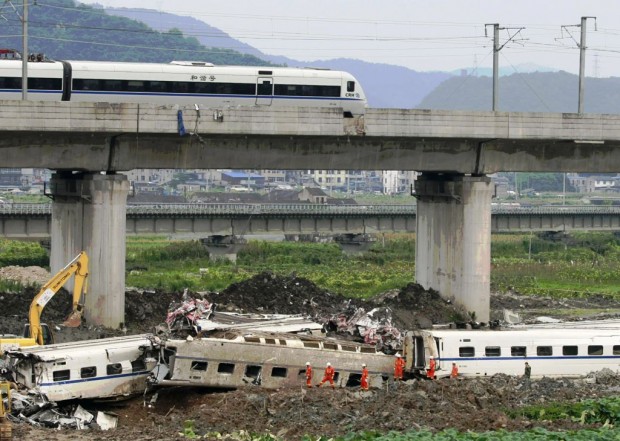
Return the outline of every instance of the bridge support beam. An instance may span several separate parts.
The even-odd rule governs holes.
[[[51,230],[51,269],[53,274],[61,269],[82,250],[86,251],[90,259],[87,295],[85,299],[84,318],[88,324],[120,329],[124,323],[125,301],[126,213],[126,200],[129,189],[129,183],[125,175],[104,175],[96,173],[73,174],[67,173],[57,173],[52,176],[51,185],[51,194],[53,198]],[[67,287],[71,290],[71,281]]]
[[[475,313],[475,320],[488,322],[490,314],[490,254],[491,232],[491,207],[492,187],[490,178],[452,175],[422,174],[415,183],[415,196],[417,200],[416,231],[416,281],[427,289],[432,288],[438,291],[442,297],[464,307],[468,312]]]

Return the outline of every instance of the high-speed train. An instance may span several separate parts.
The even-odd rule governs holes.
[[[532,377],[578,377],[607,368],[615,372],[620,372],[620,320],[601,320],[585,322],[571,322],[522,326],[513,326],[498,330],[439,329],[412,331],[405,336],[405,353],[408,373],[424,375],[429,366],[431,356],[436,360],[436,377],[445,377],[450,375],[452,363],[456,363],[459,369],[459,376],[469,377],[499,374],[520,375],[524,373],[525,361],[530,364]]]
[[[255,106],[314,107],[342,108],[344,116],[349,117],[363,115],[367,104],[364,92],[358,81],[347,72],[310,68],[219,66],[204,62],[174,61],[168,64],[119,62],[73,61],[41,61],[28,61],[28,98],[34,101],[62,101],[171,104],[196,104],[208,107]],[[18,59],[0,59],[0,100],[15,100],[21,98],[22,77],[22,61]]]

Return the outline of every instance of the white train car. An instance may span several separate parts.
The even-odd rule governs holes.
[[[229,330],[214,333],[208,337],[189,340],[170,340],[165,343],[162,356],[166,369],[157,384],[161,386],[188,386],[218,388],[237,388],[253,384],[272,389],[288,386],[305,385],[305,363],[310,362],[313,367],[315,385],[321,381],[326,363],[331,363],[336,372],[334,380],[338,387],[360,387],[362,363],[366,364],[370,374],[370,384],[376,386],[392,377],[395,357],[377,351],[374,346],[365,344],[306,335],[249,331]]]
[[[444,329],[412,331],[408,333],[405,339],[405,354],[407,362],[407,370],[412,374],[424,375],[429,366],[430,356],[434,357],[437,365],[436,376],[441,377],[449,376],[453,361],[458,365],[460,377],[483,376],[498,374],[523,375],[525,362],[530,363],[532,377],[577,377],[606,368],[616,372],[620,371],[620,321],[593,321],[589,322],[559,323],[543,325],[515,326],[501,330],[476,330]]]
[[[90,340],[44,346],[28,347],[8,352],[9,367],[18,383],[29,389],[36,390],[52,401],[60,401],[82,399],[113,400],[126,398],[143,392],[147,386],[147,379],[157,360],[149,356],[155,346],[152,336],[145,334],[141,335]]]
[[[358,81],[347,72],[308,68],[221,66],[200,62],[142,63],[79,61],[30,61],[28,65],[28,79],[29,99],[47,101],[105,102],[126,103],[185,104],[196,104],[209,108],[240,106],[325,107],[343,109],[344,116],[358,116],[364,114],[367,102],[364,92]],[[0,100],[21,99],[22,60],[0,60]]]

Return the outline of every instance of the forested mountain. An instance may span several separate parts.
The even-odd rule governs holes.
[[[269,65],[270,63],[255,56],[241,53],[228,49],[206,47],[193,37],[186,38],[179,29],[172,29],[165,32],[155,31],[143,23],[122,17],[109,15],[101,9],[77,3],[72,0],[46,0],[45,2],[33,3],[29,9],[29,53],[43,53],[50,58],[56,59],[167,62],[174,60],[203,60],[218,64],[241,65]],[[20,18],[12,9],[4,8],[0,31],[2,36],[0,46],[10,48],[22,48],[21,37],[22,30]]]
[[[577,112],[578,106],[578,76],[564,72],[535,72],[537,73],[517,74],[499,78],[498,87],[498,110],[507,111],[550,112],[562,112],[566,113]],[[448,79],[440,85],[421,101],[419,108],[458,110],[492,110],[492,77],[483,77],[461,76]],[[584,111],[591,113],[620,113],[620,76],[609,78],[586,78],[584,89]]]

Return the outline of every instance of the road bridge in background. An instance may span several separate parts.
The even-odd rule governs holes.
[[[126,230],[127,235],[164,235],[172,237],[197,239],[212,235],[248,236],[272,234],[374,234],[388,232],[415,233],[416,219],[416,205],[345,205],[341,206],[306,204],[274,204],[214,203],[210,204],[151,204],[127,205]],[[492,206],[491,230],[495,233],[542,231],[554,232],[579,230],[620,231],[620,207],[606,206],[568,206],[515,207],[511,206]],[[34,204],[6,203],[0,205],[0,237],[22,240],[50,239],[52,204]]]

